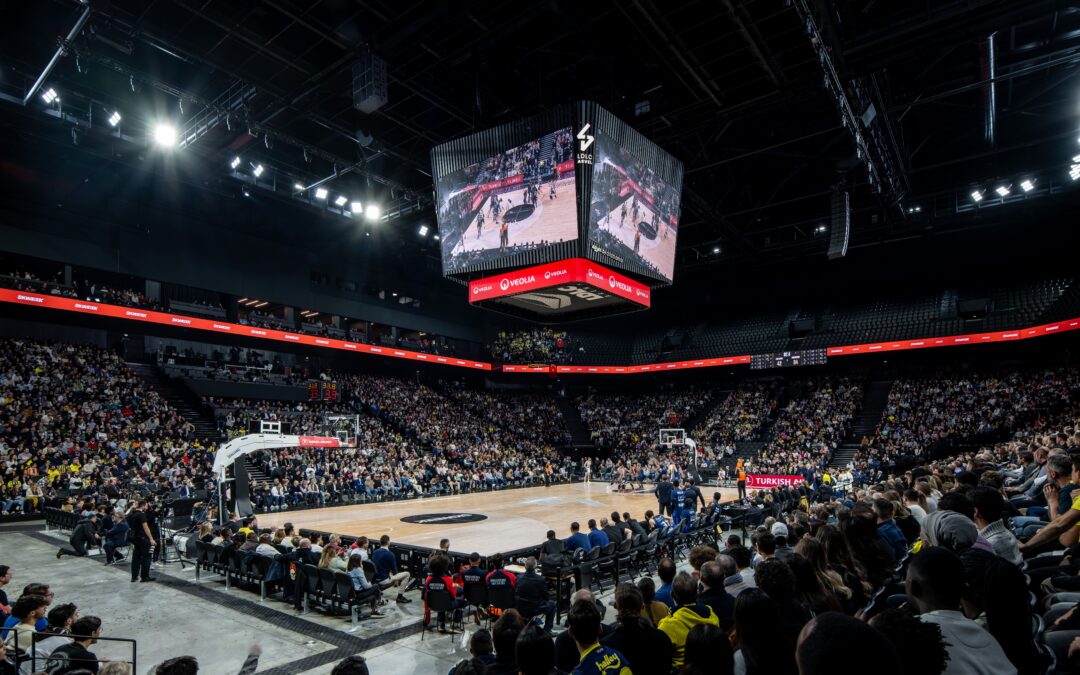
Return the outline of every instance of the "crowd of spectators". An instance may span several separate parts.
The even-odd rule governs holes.
[[[490,352],[493,358],[506,362],[554,364],[571,362],[574,348],[573,341],[566,331],[557,331],[549,327],[517,331],[500,331],[490,346]]]
[[[776,407],[777,385],[771,382],[751,382],[740,385],[723,401],[713,409],[694,431],[694,438],[700,444],[718,449],[725,452],[736,443],[758,440],[761,430]]]
[[[588,427],[593,440],[598,446],[623,451],[648,449],[659,441],[659,428],[681,428],[689,419],[706,406],[715,394],[711,389],[672,386],[653,392],[620,394],[605,392],[593,392],[578,399],[577,404],[581,417]]]
[[[748,465],[759,472],[794,475],[820,470],[826,466],[833,453],[847,434],[854,416],[860,408],[863,395],[863,381],[844,377],[825,377],[807,381],[802,388],[803,393],[794,397],[778,413],[769,430],[770,435],[759,457],[752,460]]]
[[[518,437],[531,437],[544,444],[557,448],[569,446],[570,438],[560,411],[554,399],[547,395],[509,392],[496,393],[484,390],[471,390],[466,388],[463,383],[443,382],[442,387],[449,397],[474,414],[494,425],[502,427]]]
[[[1080,370],[1069,367],[1035,370],[1024,369],[1005,372],[982,372],[960,375],[943,375],[898,379],[893,383],[882,419],[874,435],[862,441],[860,452],[855,459],[855,467],[873,469],[901,462],[910,463],[934,446],[985,435],[1011,428],[1024,418],[1048,409],[1080,390]]]
[[[118,356],[100,347],[0,338],[0,498],[4,512],[39,510],[46,504],[57,504],[66,494],[117,495],[124,489],[147,494],[210,481],[213,447],[196,438],[194,427],[155,392],[147,388]]]

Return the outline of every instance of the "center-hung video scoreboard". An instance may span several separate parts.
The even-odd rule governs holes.
[[[681,204],[682,164],[596,103],[577,102],[437,146],[431,151],[444,275],[468,285],[471,304],[545,322],[573,320],[646,309],[651,305],[651,289],[672,283]]]

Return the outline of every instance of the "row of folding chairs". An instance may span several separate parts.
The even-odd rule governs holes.
[[[358,625],[360,608],[366,605],[372,605],[378,601],[380,591],[377,586],[366,590],[356,591],[350,576],[346,573],[304,564],[299,571],[303,597],[303,610],[306,615],[315,604],[332,611],[343,611],[348,613],[354,630]],[[365,561],[365,575],[370,581],[374,574],[374,567],[368,568],[369,561]]]

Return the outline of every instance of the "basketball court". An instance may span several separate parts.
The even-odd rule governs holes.
[[[489,555],[542,544],[548,529],[554,529],[560,539],[568,537],[570,522],[577,521],[585,532],[589,518],[609,517],[612,511],[629,512],[634,518],[643,519],[645,510],[657,510],[657,501],[651,493],[613,493],[606,481],[504,490],[464,495],[270,513],[258,515],[260,527],[277,527],[289,521],[297,528],[307,528],[355,536],[363,535],[376,539],[385,533],[398,543],[437,548],[441,538],[449,538],[451,550]],[[737,489],[702,487],[707,503],[715,490],[720,490],[724,502],[737,498]]]
[[[454,252],[496,249],[500,248],[499,230],[504,218],[509,222],[508,246],[544,242],[552,243],[577,239],[575,188],[575,180],[572,176],[554,182],[557,196],[554,200],[549,197],[551,182],[545,182],[540,185],[535,206],[529,214],[521,217],[522,211],[516,208],[525,206],[525,189],[520,189],[499,194],[501,202],[500,216],[496,219],[491,210],[492,200],[489,196],[478,211],[483,215],[484,224],[478,235],[477,226],[479,215],[471,221],[463,236],[459,248]]]
[[[672,277],[676,244],[676,232],[660,219],[659,231],[654,239],[650,239],[643,235],[640,239],[638,255],[646,260],[668,278]],[[599,223],[601,228],[618,238],[632,251],[634,247],[635,223],[631,213],[632,199],[629,195],[626,199],[618,202]],[[637,199],[638,211],[637,222],[651,223],[656,213],[650,209],[644,200]],[[626,220],[622,220],[621,208],[625,204],[627,208]]]

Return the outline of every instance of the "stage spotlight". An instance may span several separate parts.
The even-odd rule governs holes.
[[[363,214],[363,209],[361,201],[352,201],[350,205],[350,210],[353,214],[358,215]]]
[[[111,127],[115,127],[119,124],[122,118],[121,114],[117,111],[114,111],[108,118],[107,120]]]
[[[421,225],[419,228],[418,232],[420,236],[424,236],[425,237],[428,235],[429,229],[427,225]]]
[[[348,198],[343,195],[339,195],[334,201],[334,204],[339,207],[343,207],[348,201]]]
[[[238,168],[241,163],[241,159],[238,156],[233,158],[229,164],[230,168],[234,170]]]
[[[977,203],[981,201],[984,196],[982,190],[973,190],[970,195],[973,201]]]
[[[253,173],[254,177],[259,178],[264,172],[264,167],[261,163],[254,166]]]
[[[1020,186],[1024,192],[1029,192],[1034,189],[1034,181],[1030,179],[1024,179],[1020,184]]]
[[[321,187],[316,189],[315,195],[316,199],[323,200],[328,196],[328,190]]]
[[[1003,185],[998,187],[994,190],[1000,197],[1004,198],[1010,194],[1010,187]]]
[[[381,215],[381,209],[377,205],[373,204],[368,204],[365,211],[365,217],[369,220],[373,221],[379,219]]]
[[[154,128],[153,139],[156,144],[164,148],[170,148],[175,146],[177,142],[177,130],[173,125],[165,123],[160,123]]]
[[[59,100],[59,96],[54,88],[50,87],[42,93],[41,97],[46,104],[51,104],[54,102]]]

